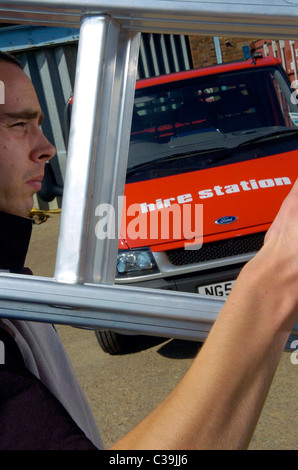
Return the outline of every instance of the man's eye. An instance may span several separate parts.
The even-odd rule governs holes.
[[[18,122],[16,123],[15,123],[11,126],[14,127],[24,127],[26,123],[24,122]]]

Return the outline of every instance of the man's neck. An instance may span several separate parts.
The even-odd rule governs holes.
[[[22,273],[31,236],[32,228],[32,223],[31,219],[25,218],[7,213],[3,212],[0,212],[0,270],[7,270],[14,273]]]

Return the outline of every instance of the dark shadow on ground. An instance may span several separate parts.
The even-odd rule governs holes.
[[[197,354],[203,343],[176,339],[172,339],[158,349],[157,353],[163,356],[174,359],[181,359],[194,358]]]

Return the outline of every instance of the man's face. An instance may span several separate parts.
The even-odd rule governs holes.
[[[0,105],[0,211],[7,212],[24,217],[28,215],[33,205],[33,195],[41,189],[41,183],[44,173],[45,163],[55,155],[55,149],[45,137],[40,128],[43,116],[33,85],[23,70],[14,64],[0,61],[0,80],[4,83],[5,103]]]

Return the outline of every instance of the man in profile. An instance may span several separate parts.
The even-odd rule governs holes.
[[[0,449],[67,449],[103,447],[89,407],[76,379],[55,328],[49,324],[14,320],[0,319],[0,339],[5,346],[5,364],[0,367]],[[18,62],[10,56],[0,52],[0,80],[4,85],[5,97],[4,104],[0,104],[0,221],[1,225],[0,240],[0,270],[16,273],[30,273],[24,266],[32,229],[32,220],[27,217],[32,209],[34,194],[41,189],[45,165],[55,154],[55,149],[42,132],[41,127],[43,116],[34,87]]]

